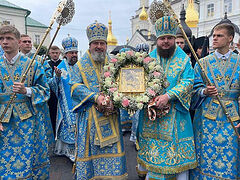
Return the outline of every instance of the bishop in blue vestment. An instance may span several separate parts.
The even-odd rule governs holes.
[[[74,72],[72,76],[72,85],[71,92],[73,103],[73,111],[77,113],[77,119],[76,126],[77,124],[76,141],[76,157],[75,161],[76,169],[76,179],[82,180],[95,179],[110,179],[114,180],[127,178],[125,153],[123,143],[119,118],[117,114],[115,113],[107,117],[96,109],[97,102],[100,102],[100,98],[103,97],[100,93],[100,79],[104,64],[109,60],[106,54],[107,43],[106,45],[108,31],[106,26],[100,23],[96,22],[88,26],[87,33],[89,40],[89,49],[83,56],[74,66]]]
[[[138,163],[142,166],[138,166],[140,171],[147,170],[147,175],[146,179],[155,179],[164,180],[177,178],[178,179],[184,179],[188,177],[188,170],[196,167],[197,163],[196,160],[192,124],[189,111],[192,87],[193,87],[194,73],[189,58],[180,47],[176,47],[175,42],[177,24],[173,17],[164,16],[155,23],[155,28],[157,36],[157,49],[153,50],[150,54],[151,57],[156,59],[159,64],[164,68],[166,77],[168,86],[164,95],[156,97],[156,102],[160,109],[169,103],[170,105],[170,111],[165,117],[158,118],[154,121],[150,120],[146,111],[141,113],[139,125],[139,144],[140,148],[138,152]]]

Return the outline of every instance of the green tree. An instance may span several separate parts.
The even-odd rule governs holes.
[[[45,46],[41,46],[40,51],[39,49],[38,55],[43,56],[41,55],[45,55],[47,51],[47,47]],[[34,47],[37,49],[39,45],[35,44],[34,43]]]

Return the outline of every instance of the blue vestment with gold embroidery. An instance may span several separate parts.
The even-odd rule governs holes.
[[[140,149],[138,152],[138,163],[147,169],[150,175],[154,174],[154,178],[158,179],[166,179],[175,174],[182,172],[197,166],[194,144],[192,125],[189,111],[191,95],[191,91],[193,86],[194,74],[190,61],[187,55],[183,52],[181,48],[177,47],[172,57],[168,59],[158,57],[156,48],[152,53],[151,51],[150,56],[158,61],[165,71],[167,79],[170,84],[166,89],[166,92],[171,98],[170,102],[171,106],[170,112],[165,116],[161,118],[158,118],[154,121],[149,120],[146,111],[142,111],[140,115],[139,130],[139,141]]]
[[[45,123],[45,130],[47,134],[48,143],[49,151],[50,155],[52,155],[54,146],[55,146],[55,142],[54,137],[53,130],[51,122],[49,108],[47,102],[47,101],[43,104],[42,105],[41,110],[37,114]],[[35,59],[38,63],[40,66],[41,64],[44,70],[47,81],[50,87],[52,80],[52,69],[48,63],[49,62],[45,61],[43,63],[43,57],[37,55]],[[34,54],[35,53],[30,53],[26,56],[29,57],[31,59],[33,58]]]
[[[4,50],[2,48],[0,44],[0,55],[1,57],[4,53]]]
[[[56,138],[57,140],[55,149],[55,153],[61,155],[65,155],[69,157],[73,160],[75,153],[74,155],[75,145],[74,147],[75,141],[75,134],[76,114],[71,110],[73,109],[71,97],[71,88],[69,83],[70,81],[70,75],[72,71],[72,66],[69,65],[66,59],[64,59],[57,67],[61,70],[62,74],[61,73],[61,78],[54,76],[55,85],[52,89],[56,95],[58,99],[58,110],[56,122],[56,134],[57,134]]]
[[[126,110],[122,109],[120,109],[120,119],[121,125],[123,132],[127,131],[131,131],[132,122],[132,118],[131,120],[130,116]]]
[[[101,67],[104,63],[98,66],[93,60],[88,50],[74,66],[73,73],[71,77],[72,83],[71,91],[73,103],[73,111],[79,114],[76,123],[77,127],[76,142],[77,145],[76,150],[76,178],[83,180],[100,178],[98,179],[125,179],[127,175],[126,170],[126,162],[123,141],[119,118],[117,114],[114,114],[107,117],[95,109],[95,99],[99,93],[100,71]],[[105,63],[109,60],[106,56]]]
[[[122,130],[123,132],[127,131],[131,131],[130,140],[131,141],[135,143],[136,143],[137,135],[137,131],[139,119],[140,110],[137,110],[133,116],[130,116],[126,110],[124,109],[120,109],[120,119]]]
[[[215,98],[203,96],[201,92],[206,86],[206,80],[201,77],[202,72],[198,64],[195,68],[194,92],[192,100],[192,108],[196,110],[193,123],[195,139],[198,164],[197,168],[191,171],[190,175],[191,179],[195,179],[199,180],[204,179],[208,180],[223,179],[228,179],[235,180],[240,179],[240,144],[236,135],[231,125],[218,102]],[[210,81],[215,85],[218,91],[220,98],[225,105],[227,110],[235,126],[239,123],[239,108],[238,99],[240,92],[240,56],[234,53],[232,53],[227,61],[221,60],[216,57],[215,53],[214,53],[200,60]]]
[[[38,113],[43,111],[42,106],[49,98],[50,92],[42,66],[38,64],[35,60],[30,69],[25,81],[25,87],[30,87],[32,91],[31,97],[27,97],[26,95],[16,94],[16,98],[10,105],[2,121],[4,131],[0,132],[0,179],[8,180],[9,179],[49,179],[49,166],[50,168],[48,152],[47,139],[44,120],[37,115]],[[12,90],[13,82],[19,82],[21,77],[25,71],[31,60],[25,56],[20,55],[13,65],[8,65],[7,60],[0,56],[0,115],[3,112],[12,94]],[[44,114],[49,112],[43,112]]]
[[[49,84],[50,79],[51,81],[52,75],[52,69],[49,64],[47,60],[45,60],[43,56],[41,56],[37,55],[35,58],[36,61],[38,61],[38,63],[42,65],[45,73],[45,75],[47,79],[47,80]],[[35,53],[29,53],[28,55],[27,53],[27,58],[28,56],[31,60],[33,58],[34,54]]]

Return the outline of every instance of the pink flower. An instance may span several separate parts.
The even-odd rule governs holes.
[[[152,58],[148,57],[147,56],[144,60],[145,65],[146,64],[150,62],[151,60],[152,62]]]
[[[148,89],[148,93],[152,96],[155,96],[156,94],[156,92],[151,89]]]
[[[111,88],[109,89],[111,93],[112,91],[112,93],[116,91],[118,89],[116,88]]]
[[[154,71],[153,74],[155,77],[160,77],[161,73],[159,72]]]
[[[105,72],[104,75],[105,77],[109,77],[111,75],[110,72]]]
[[[122,103],[123,107],[125,107],[129,106],[129,101],[126,97],[125,99],[123,99]]]
[[[131,56],[135,55],[134,54],[133,51],[128,51],[127,53]]]
[[[111,62],[114,63],[118,61],[117,59],[111,59]]]

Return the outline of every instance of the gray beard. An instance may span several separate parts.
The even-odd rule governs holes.
[[[92,52],[91,54],[94,61],[97,62],[104,62],[106,55],[104,52]]]

